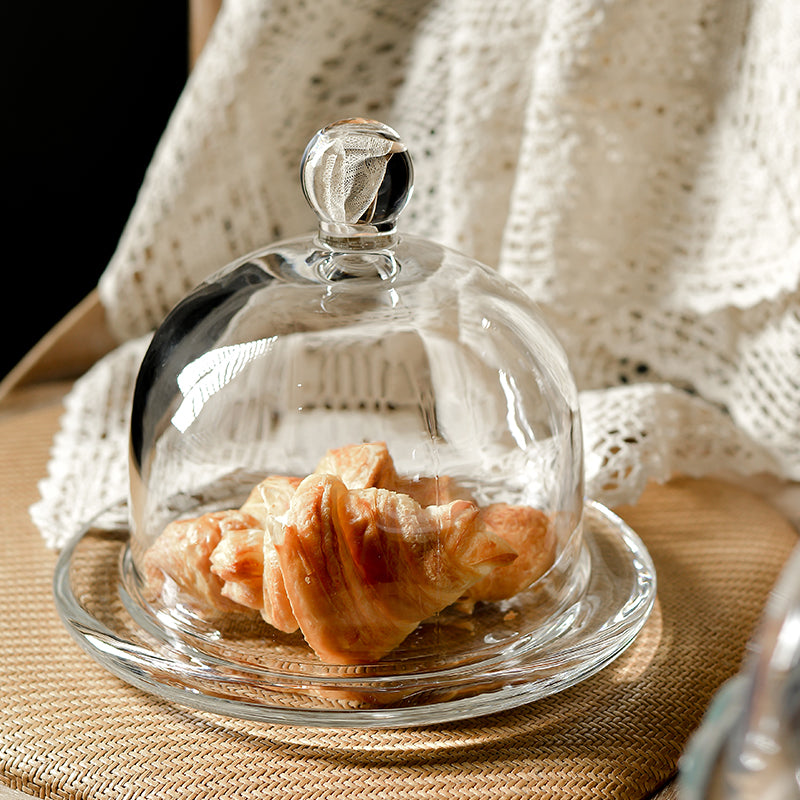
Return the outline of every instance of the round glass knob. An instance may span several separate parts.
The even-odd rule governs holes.
[[[337,122],[322,129],[313,137],[306,148],[301,165],[301,178],[304,195],[319,219],[320,238],[331,241],[392,236],[397,218],[407,203],[413,189],[413,165],[406,147],[395,130],[382,123],[365,119],[350,119]]]

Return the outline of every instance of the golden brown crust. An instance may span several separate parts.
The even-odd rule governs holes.
[[[555,535],[545,513],[528,506],[520,506],[497,503],[480,510],[479,525],[492,531],[510,545],[518,554],[518,558],[508,565],[498,567],[472,586],[467,595],[470,599],[494,602],[512,597],[529,586],[549,569],[555,559],[556,544]]]
[[[239,511],[221,511],[208,513],[196,518],[180,520],[170,523],[146,553],[144,559],[145,578],[151,586],[162,586],[165,575],[173,580],[187,601],[196,606],[217,611],[235,611],[238,605],[222,593],[223,582],[211,569],[211,555],[226,532],[247,530],[260,527],[258,521],[250,515]]]
[[[220,541],[211,554],[210,559],[210,569],[222,582],[221,593],[234,602],[254,610],[261,610],[263,603],[263,584],[264,562],[263,546],[264,536],[263,531],[260,527],[247,530],[229,531]]]
[[[269,624],[277,629],[287,633],[297,631],[298,625],[289,598],[275,545],[275,541],[283,537],[283,525],[273,518],[268,521],[263,543],[264,565],[261,617]]]
[[[249,608],[258,610],[265,621],[276,629],[289,633],[296,631],[298,626],[291,609],[273,542],[273,535],[281,535],[281,525],[276,519],[288,511],[291,499],[300,483],[300,478],[288,476],[271,476],[261,481],[252,491],[240,510],[248,513],[259,520],[259,530],[246,537],[240,535],[224,537],[211,557],[211,568],[224,581],[223,594]]]
[[[346,664],[367,663],[379,660],[403,641],[420,623],[457,600],[471,584],[495,566],[515,557],[511,548],[488,530],[476,531],[477,507],[463,500],[446,506],[424,509],[409,496],[378,488],[349,491],[337,476],[311,474],[298,488],[287,515],[283,540],[275,544],[291,605],[305,638],[324,662]]]
[[[329,450],[316,466],[314,472],[318,474],[328,474],[338,476],[348,489],[358,489],[372,487],[394,489],[398,479],[393,460],[384,442],[373,442],[346,446]]]
[[[267,517],[281,515],[287,511],[292,497],[301,480],[299,477],[274,475],[266,478],[254,487],[240,510],[255,517],[262,523],[262,528],[266,523]]]

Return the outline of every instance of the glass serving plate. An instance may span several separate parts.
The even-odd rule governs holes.
[[[428,644],[413,664],[386,664],[332,671],[310,658],[300,637],[289,638],[264,648],[262,623],[255,619],[231,632],[178,626],[171,615],[142,601],[132,580],[128,529],[104,530],[88,527],[62,551],[55,572],[55,595],[60,618],[79,645],[106,669],[134,686],[182,706],[233,717],[280,724],[326,727],[395,728],[444,722],[494,713],[534,701],[573,686],[607,666],[631,644],[649,616],[656,596],[656,577],[651,558],[637,535],[618,517],[596,501],[585,502],[585,547],[580,568],[590,576],[580,596],[568,598],[563,609],[533,635],[517,635],[527,615],[537,616],[536,603],[517,597],[468,628],[445,621],[422,634]],[[459,660],[455,647],[441,658],[442,641],[456,638],[465,653],[477,637],[484,657]]]

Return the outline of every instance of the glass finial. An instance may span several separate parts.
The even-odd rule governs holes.
[[[319,219],[320,234],[323,240],[340,242],[347,239],[356,249],[358,240],[388,239],[394,233],[397,219],[410,197],[413,186],[413,166],[407,148],[395,131],[383,123],[366,119],[349,119],[334,123],[317,132],[306,147],[301,166],[302,187],[307,200]]]

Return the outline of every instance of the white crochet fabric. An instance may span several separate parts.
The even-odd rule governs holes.
[[[49,542],[56,545],[94,512],[125,496],[126,441],[124,391],[133,381],[133,354],[174,303],[211,271],[262,244],[311,230],[317,224],[301,193],[298,170],[303,148],[316,130],[337,119],[361,115],[379,119],[399,131],[415,162],[416,188],[399,228],[446,243],[499,269],[533,296],[566,348],[582,399],[588,492],[608,503],[634,500],[648,478],[663,479],[677,471],[698,475],[724,471],[800,479],[800,9],[794,0],[579,0],[570,3],[545,0],[406,0],[317,0],[313,4],[228,0],[159,145],[114,258],[99,283],[102,300],[119,341],[134,341],[99,364],[74,388],[34,518]]]

